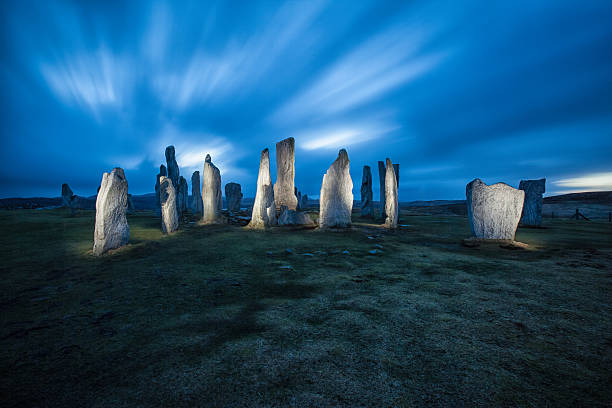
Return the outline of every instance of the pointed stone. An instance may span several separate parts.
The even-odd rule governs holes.
[[[281,141],[276,144],[277,172],[277,180],[274,186],[274,199],[278,210],[283,205],[294,211],[297,207],[297,200],[294,181],[295,175],[295,143],[294,138],[290,137]]]
[[[497,183],[489,186],[479,179],[475,179],[466,186],[466,193],[468,216],[473,236],[480,239],[495,239],[514,240],[515,234],[521,215],[525,195],[524,191],[516,189],[504,183]]]
[[[78,196],[74,195],[68,184],[63,183],[62,186],[62,199],[63,205],[71,210],[71,215],[74,216],[78,207]]]
[[[129,228],[126,217],[128,184],[123,169],[119,168],[115,168],[109,173],[104,173],[96,202],[96,212],[94,237],[93,254],[97,256],[101,255],[107,251],[127,244],[129,239]]]
[[[203,205],[201,192],[200,181],[200,171],[195,171],[192,175],[191,179],[192,183],[192,206],[191,206],[193,214],[198,218],[202,216],[203,209]]]
[[[362,180],[361,191],[361,201],[360,205],[362,217],[373,217],[374,215],[373,199],[372,184],[372,177],[371,170],[369,166],[365,165],[363,168]]]
[[[525,191],[525,196],[522,217],[520,223],[527,226],[540,226],[542,222],[542,215],[543,195],[545,192],[545,188],[546,178],[536,180],[520,180],[519,189]]]
[[[303,194],[301,200],[301,209],[304,209],[308,208],[308,196],[307,194]]]
[[[160,164],[160,172],[157,174],[156,179],[155,191],[156,199],[156,211],[159,215],[161,214],[160,205],[159,191],[160,181],[160,177],[165,176],[163,177],[167,177],[167,171],[166,167],[162,164],[161,166]]]
[[[231,215],[240,211],[241,201],[243,195],[241,192],[241,188],[240,184],[231,182],[225,185],[225,193],[227,209]]]
[[[177,230],[179,226],[179,222],[176,199],[177,195],[171,179],[165,176],[160,176],[160,190],[159,188],[160,195],[162,232],[165,234],[169,234]]]
[[[168,176],[172,181],[175,191],[177,201],[178,203],[179,175],[180,177],[178,164],[175,157],[175,149],[172,145],[167,147],[165,151],[165,155],[167,163],[167,170]],[[177,211],[181,210],[177,205]]]
[[[277,221],[276,216],[276,207],[274,197],[274,189],[271,181],[269,161],[269,150],[266,148],[261,152],[260,165],[257,182],[257,188],[255,200],[253,205],[252,216],[251,220],[248,226],[250,228],[261,229],[276,225]]]
[[[398,202],[399,200],[399,182],[400,178],[399,169],[400,164],[393,164],[394,169],[397,183],[398,195]]]
[[[380,188],[380,217],[384,219],[386,215],[385,196],[386,171],[385,162],[381,161],[378,161],[378,168]]]
[[[388,157],[386,160],[385,194],[385,212],[386,216],[385,221],[385,226],[392,229],[397,228],[398,224],[399,212],[398,195],[397,178],[395,172],[395,167]]]
[[[187,180],[183,176],[179,176],[179,188],[178,197],[179,213],[183,213],[187,211],[188,205],[188,187]]]
[[[301,209],[302,195],[300,191],[297,191],[297,195],[296,193],[297,199],[297,208],[298,210]]]
[[[320,196],[320,207],[319,224],[320,228],[343,228],[351,226],[351,216],[353,201],[353,196],[352,191],[353,185],[349,170],[349,160],[348,155],[345,149],[341,149],[336,159],[323,177],[323,179]]]
[[[215,223],[223,221],[221,213],[222,205],[221,178],[219,169],[212,163],[210,155],[207,154],[205,161],[203,172],[203,183],[202,187],[203,201],[203,214],[202,223]]]

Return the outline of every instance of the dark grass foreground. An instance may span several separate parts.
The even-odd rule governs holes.
[[[529,250],[500,249],[497,245],[465,248],[459,242],[469,235],[465,217],[402,216],[405,228],[390,234],[374,225],[359,224],[350,232],[287,231],[253,232],[234,226],[188,226],[173,236],[163,237],[153,213],[130,215],[131,245],[100,258],[92,258],[93,211],[69,219],[65,210],[37,211],[0,211],[1,393],[2,407],[253,406],[609,406],[612,402],[612,223],[547,220],[547,229],[520,229],[516,238],[531,245]]]

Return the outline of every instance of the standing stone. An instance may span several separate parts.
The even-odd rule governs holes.
[[[378,161],[379,182],[380,184],[380,216],[384,219],[386,215],[385,196],[385,190],[386,170],[385,163],[382,161]]]
[[[71,212],[71,216],[74,216],[78,207],[78,196],[74,195],[68,184],[64,183],[62,186],[62,200],[64,206],[70,208]]]
[[[542,215],[543,195],[545,192],[545,188],[546,178],[536,180],[520,180],[519,189],[525,191],[525,197],[522,217],[520,223],[527,226],[540,226],[542,222]]]
[[[162,164],[161,166],[160,164],[160,171],[157,176],[156,179],[155,191],[156,197],[156,211],[158,215],[161,215],[160,199],[159,195],[160,179],[162,176],[167,177],[167,171],[166,167]]]
[[[297,200],[294,183],[295,173],[295,143],[294,138],[290,137],[277,143],[276,146],[277,168],[277,180],[274,186],[274,199],[278,210],[282,204],[286,206],[291,210],[296,210],[297,206]]]
[[[395,167],[388,157],[386,160],[385,194],[385,211],[386,217],[385,222],[385,226],[389,228],[397,228],[399,215],[398,192],[397,178],[395,172]]]
[[[128,194],[127,197],[127,201],[128,207],[127,209],[128,213],[132,213],[135,211],[135,207],[132,198],[132,194]]]
[[[301,209],[306,209],[308,206],[308,196],[307,194],[303,194],[301,200]]]
[[[398,201],[399,199],[399,178],[400,180],[399,167],[401,165],[397,164],[393,164],[396,178],[397,183],[398,195]]]
[[[514,188],[504,183],[498,183],[488,186],[479,179],[475,179],[466,186],[466,192],[468,217],[472,234],[478,239],[498,239],[513,240],[521,215],[524,200],[525,192]]]
[[[320,194],[320,207],[319,224],[320,228],[342,227],[350,227],[351,223],[351,216],[353,201],[353,196],[352,191],[353,185],[349,170],[349,160],[348,155],[345,149],[341,149],[336,160],[332,164],[324,176]]]
[[[177,208],[177,203],[176,199],[177,195],[171,179],[165,176],[160,176],[160,194],[162,230],[163,234],[168,234],[177,230],[179,226],[179,220]]]
[[[203,183],[202,187],[203,201],[203,214],[202,223],[215,223],[221,221],[222,198],[221,187],[221,178],[219,169],[211,162],[211,157],[208,153],[206,156],[203,172]]]
[[[276,207],[274,197],[274,189],[271,181],[269,161],[269,150],[266,148],[261,152],[260,165],[257,182],[257,189],[252,211],[252,217],[248,227],[250,228],[263,229],[275,225],[277,221],[276,216]]]
[[[372,199],[373,199],[372,184],[372,179],[371,170],[369,166],[365,165],[363,168],[362,180],[361,191],[361,201],[360,205],[361,209],[361,217],[374,217],[374,211]]]
[[[184,213],[187,209],[188,205],[188,185],[186,179],[182,176],[179,177],[178,196],[178,210],[179,214]]]
[[[241,188],[240,184],[234,182],[225,184],[225,193],[227,209],[231,215],[240,211],[241,201],[243,195],[241,192]]]
[[[191,179],[192,183],[192,211],[197,217],[201,217],[203,210],[203,205],[201,192],[200,181],[200,171],[195,171],[192,175]]]
[[[298,210],[302,208],[301,205],[302,199],[302,195],[300,191],[297,191],[297,195],[296,193],[297,199],[297,208]]]
[[[114,168],[111,173],[104,173],[96,202],[96,210],[93,254],[97,256],[101,255],[107,251],[127,244],[129,239],[129,228],[126,217],[128,184],[124,172],[122,168]]]
[[[175,157],[175,149],[172,145],[167,147],[165,151],[165,155],[167,163],[167,168],[168,176],[172,181],[175,191],[177,201],[178,203],[179,183],[179,169],[178,164]],[[180,207],[177,205],[177,211],[180,211]]]

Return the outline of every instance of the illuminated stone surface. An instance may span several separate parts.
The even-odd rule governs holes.
[[[527,226],[540,226],[542,222],[542,215],[543,195],[545,192],[545,186],[546,180],[545,178],[537,180],[520,180],[519,189],[525,191],[525,196],[522,217],[520,223]]]
[[[231,182],[225,185],[225,194],[226,198],[227,210],[231,213],[236,213],[240,211],[241,201],[243,195],[241,192],[241,184]]]
[[[516,189],[504,183],[498,183],[488,186],[479,179],[475,179],[466,186],[466,193],[468,217],[472,233],[476,238],[487,239],[500,239],[513,240],[520,219],[523,206],[524,196],[524,191]]]
[[[183,213],[187,210],[188,198],[188,185],[186,180],[183,176],[179,176],[179,189],[177,197],[178,197],[178,207],[179,215]]]
[[[380,192],[379,197],[380,195],[380,217],[384,219],[386,215],[385,198],[385,189],[386,171],[385,162],[381,161],[378,161],[378,170],[379,176]]]
[[[285,205],[291,210],[297,209],[297,198],[295,192],[294,178],[295,176],[295,143],[294,138],[290,137],[277,143],[276,146],[277,170],[277,179],[274,185],[274,198],[277,209],[280,209],[280,206]]]
[[[171,233],[177,230],[179,226],[178,212],[176,208],[177,204],[176,198],[177,196],[174,186],[170,178],[165,176],[160,176],[160,199],[161,209],[162,231],[165,235]]]
[[[161,166],[160,164],[160,172],[157,174],[156,179],[155,191],[156,199],[156,211],[159,216],[160,212],[160,199],[159,195],[160,179],[161,176],[167,177],[167,171],[166,167],[162,164]]]
[[[316,225],[306,213],[290,210],[285,206],[281,206],[281,214],[278,219],[278,225],[285,226],[296,226],[300,225],[305,226],[314,226]]]
[[[174,146],[168,146],[165,151],[165,155],[167,164],[167,170],[168,176],[172,181],[175,191],[177,201],[178,201],[179,176],[179,168],[177,162],[175,158],[175,150]],[[177,202],[177,210],[178,212],[180,209]]]
[[[386,160],[385,194],[385,226],[389,228],[397,228],[399,215],[398,193],[397,178],[395,172],[395,167],[388,157]]]
[[[129,237],[129,228],[126,217],[128,184],[123,169],[119,168],[115,168],[109,173],[104,173],[102,179],[96,202],[96,212],[94,237],[93,254],[97,256],[102,254],[111,249],[117,248],[128,243]]]
[[[269,150],[266,148],[261,152],[260,165],[257,182],[257,190],[252,212],[252,217],[248,227],[261,229],[277,224],[276,215],[276,207],[274,197],[274,189],[271,182],[269,160]]]
[[[211,161],[211,157],[207,154],[205,161],[203,172],[203,184],[202,188],[203,202],[203,216],[202,221],[205,223],[211,223],[220,222],[222,217],[221,215],[222,203],[221,180],[220,171]]]
[[[320,195],[320,205],[319,224],[320,228],[346,227],[350,227],[351,223],[351,214],[353,202],[353,196],[352,191],[353,185],[349,170],[349,159],[346,150],[341,149],[336,159],[323,177],[323,180]]]
[[[195,170],[191,177],[192,187],[192,200],[191,207],[193,214],[198,215],[196,216],[201,216],[203,211],[203,207],[201,191],[200,182],[200,172]]]
[[[361,201],[360,205],[361,211],[361,216],[366,217],[372,217],[374,214],[373,202],[372,181],[372,176],[370,167],[366,165],[363,168],[362,180],[361,189]]]
[[[63,183],[62,186],[62,201],[64,206],[70,208],[72,216],[74,215],[78,206],[78,196],[74,195],[68,184]]]

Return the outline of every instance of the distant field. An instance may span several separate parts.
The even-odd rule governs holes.
[[[529,250],[509,250],[490,245],[466,249],[460,241],[470,235],[467,219],[460,215],[424,215],[413,209],[402,210],[401,229],[392,233],[354,216],[355,228],[345,232],[275,229],[268,232],[248,231],[234,225],[200,227],[189,223],[173,236],[162,236],[154,212],[142,211],[128,216],[131,230],[130,245],[100,258],[91,257],[94,211],[82,211],[72,219],[66,209],[0,211],[0,302],[2,314],[0,320],[0,406],[6,407],[271,406],[540,406],[559,407],[612,406],[612,222],[545,219],[544,229],[518,229],[517,240],[530,244]]]

